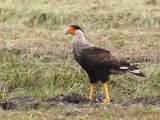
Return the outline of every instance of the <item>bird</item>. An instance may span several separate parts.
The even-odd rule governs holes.
[[[128,62],[124,59],[119,59],[111,54],[110,51],[107,50],[100,47],[95,46],[86,40],[84,31],[80,26],[76,25],[72,25],[65,29],[65,34],[70,34],[73,36],[72,43],[72,51],[74,55],[75,59],[79,64],[86,72],[87,73],[91,84],[90,91],[88,99],[91,100],[93,100],[94,92],[95,88],[95,84],[99,81],[101,81],[102,82],[105,94],[105,98],[101,101],[105,104],[109,104],[110,103],[110,99],[109,95],[108,86],[107,82],[109,81],[109,76],[115,73],[114,71],[121,72],[129,72],[141,77],[145,77],[145,74],[139,70],[139,68],[135,65]]]

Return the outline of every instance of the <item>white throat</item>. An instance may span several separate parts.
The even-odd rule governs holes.
[[[88,43],[85,38],[84,33],[80,30],[76,30],[74,36],[73,34],[72,44],[77,43],[79,43],[88,44]]]
[[[76,30],[74,35],[77,36],[84,36],[84,33],[80,30]]]

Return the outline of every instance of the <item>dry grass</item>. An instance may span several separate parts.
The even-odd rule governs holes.
[[[97,108],[93,107],[85,108],[88,106],[84,106],[86,107],[80,109],[79,107],[68,106],[66,107],[59,107],[54,109],[46,110],[40,110],[18,111],[20,110],[12,111],[0,111],[0,114],[2,119],[6,119],[19,120],[23,119],[24,120],[45,120],[43,119],[52,120],[60,120],[58,119],[64,120],[68,120],[73,119],[77,120],[81,119],[82,120],[89,119],[89,120],[93,119],[97,120],[98,119],[103,120],[107,118],[107,119],[112,120],[119,119],[138,120],[140,119],[145,120],[158,120],[160,112],[159,113],[159,109],[151,106],[146,107],[140,106],[134,106],[128,109],[125,109],[118,105],[113,105],[113,106],[107,109],[103,108]]]
[[[123,57],[136,64],[140,65],[142,70],[146,73],[147,77],[145,78],[141,78],[128,74],[117,76],[112,76],[109,83],[110,95],[114,102],[109,109],[105,110],[103,108],[83,106],[84,110],[79,106],[56,107],[49,110],[30,110],[0,111],[0,115],[4,119],[22,119],[26,120],[35,119],[103,119],[107,118],[112,120],[119,119],[131,119],[135,120],[142,119],[158,119],[160,110],[158,106],[149,106],[145,107],[136,105],[126,110],[115,103],[121,103],[126,100],[138,97],[153,96],[160,96],[160,45],[159,39],[160,37],[160,15],[159,0],[153,0],[102,0],[99,1],[95,0],[90,1],[84,0],[77,1],[71,0],[65,0],[61,1],[57,0],[0,0],[0,73],[0,100],[3,101],[14,96],[22,96],[26,95],[31,96],[35,96],[40,98],[62,94],[78,93],[87,97],[89,89],[89,82],[86,74],[78,65],[75,61],[71,53],[70,36],[65,36],[63,32],[65,28],[72,24],[77,24],[84,28],[88,41],[107,49],[117,56]],[[99,89],[100,93],[104,92],[100,89]]]

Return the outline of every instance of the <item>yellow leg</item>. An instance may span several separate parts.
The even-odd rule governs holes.
[[[110,101],[108,89],[108,87],[106,81],[103,85],[106,97],[103,101],[103,103],[106,103],[104,104],[109,103],[110,103]]]
[[[93,84],[91,84],[90,93],[89,97],[87,98],[91,100],[92,100],[94,93],[95,85]]]

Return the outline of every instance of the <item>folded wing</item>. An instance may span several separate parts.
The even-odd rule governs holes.
[[[93,47],[85,49],[82,51],[81,59],[83,62],[84,63],[91,66],[102,69],[110,70],[123,71],[128,71],[136,75],[140,76],[144,76],[144,74],[139,71],[137,66],[135,65],[133,65],[126,61],[121,59],[119,59],[111,55],[110,52],[104,49],[96,47]]]

